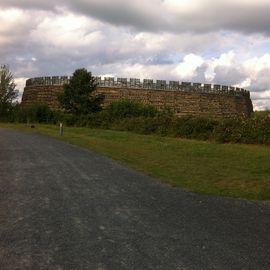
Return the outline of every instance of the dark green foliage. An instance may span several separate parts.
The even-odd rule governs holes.
[[[2,117],[9,113],[12,108],[14,100],[16,99],[18,95],[18,91],[15,89],[16,87],[13,76],[9,69],[7,65],[2,65],[0,68],[0,116]]]
[[[214,129],[218,124],[218,121],[213,120],[209,118],[200,117],[188,116],[184,116],[186,117],[177,118],[174,125],[174,131],[176,136],[178,136],[188,138],[206,140],[210,138],[212,133]]]
[[[119,121],[114,122],[111,126],[112,129],[130,131],[142,134],[156,134],[164,136],[169,136],[187,138],[195,139],[206,140],[210,138],[213,131],[218,122],[213,120],[203,118],[189,117],[184,117],[180,118],[174,117],[169,117],[165,115],[158,115],[154,117],[140,117],[126,118]]]
[[[41,104],[37,104],[35,105],[30,107],[26,109],[25,109],[27,117],[27,121],[33,122],[44,123],[48,123],[53,122],[54,118],[54,114],[47,105]]]
[[[159,111],[158,111],[157,115],[162,117],[166,117],[170,118],[175,116],[174,112],[173,111],[170,107],[166,106],[165,106]]]
[[[41,104],[33,104],[32,106],[26,107],[22,107],[21,105],[17,104],[16,106],[12,107],[12,109],[9,113],[7,120],[7,121],[11,122],[26,123],[56,123],[61,120],[62,114],[57,112],[52,111],[47,105]]]
[[[230,142],[235,143],[246,143],[251,144],[255,143],[262,144],[270,144],[270,113],[255,114],[252,118],[246,118],[226,119],[220,122],[218,126],[214,129],[213,136],[214,139],[219,142],[226,143]]]
[[[127,118],[136,117],[154,117],[158,112],[156,108],[150,105],[146,105],[141,103],[126,99],[124,100],[116,101],[110,104],[106,109],[107,112],[111,119],[116,120]]]
[[[59,96],[59,102],[62,108],[68,113],[76,115],[88,114],[94,112],[101,111],[101,104],[104,98],[102,95],[91,95],[96,89],[96,85],[95,79],[90,72],[83,68],[82,69],[78,69],[74,72],[72,77],[69,83],[64,85],[64,93]]]
[[[78,126],[85,126],[93,128],[99,128],[110,129],[112,124],[112,120],[109,116],[106,110],[102,110],[102,111],[95,113],[90,114],[79,117],[76,124]]]
[[[94,128],[112,129],[133,132],[141,134],[155,134],[165,136],[179,137],[183,138],[205,140],[211,140],[223,143],[249,143],[270,144],[270,113],[259,113],[250,118],[241,118],[218,120],[204,117],[192,116],[176,117],[171,111],[166,109],[158,111],[151,106],[128,100],[124,100],[114,102],[105,109],[99,112],[73,118],[72,122],[66,122],[72,125],[83,126]]]
[[[138,117],[134,117],[132,118],[127,118],[113,123],[111,126],[112,129],[117,130],[129,131],[141,134],[158,134],[158,127],[156,124],[155,118]]]
[[[75,114],[51,111],[47,105],[38,104],[24,108],[19,105],[13,106],[8,115],[1,117],[1,121],[20,122],[27,123],[57,123],[62,122],[67,126],[84,126],[94,128],[111,129],[115,130],[128,131],[141,134],[155,134],[163,136],[168,136],[192,139],[217,141],[223,143],[234,143],[265,144],[270,145],[270,111],[261,112],[257,112],[250,118],[245,118],[241,117],[232,119],[215,120],[210,118],[190,116],[177,117],[169,110],[165,108],[161,111],[157,111],[154,107],[129,100],[115,101],[105,109],[94,113],[82,114]]]
[[[256,111],[253,113],[253,117],[257,118],[257,119],[261,118],[268,117],[270,116],[270,111],[268,108],[267,110],[261,111]]]

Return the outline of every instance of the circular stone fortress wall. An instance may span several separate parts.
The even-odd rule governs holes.
[[[211,116],[217,118],[241,116],[250,116],[253,111],[253,108],[249,91],[241,88],[237,88],[230,86],[184,82],[172,81],[167,82],[163,80],[154,81],[147,79],[140,81],[140,79],[133,79],[119,78],[115,79],[110,77],[105,77],[103,81],[100,77],[95,77],[98,84],[97,89],[94,94],[105,94],[104,105],[105,107],[115,100],[128,99],[138,101],[155,106],[158,110],[164,108],[165,106],[170,108],[179,116],[187,115],[206,116]],[[22,104],[26,106],[38,103],[46,104],[51,108],[56,110],[60,108],[57,98],[58,94],[63,92],[63,85],[69,82],[70,77],[64,76],[61,77],[55,76],[53,77],[43,77],[27,79],[22,99]]]

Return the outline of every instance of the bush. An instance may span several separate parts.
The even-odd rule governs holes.
[[[256,115],[256,113],[253,117],[249,118],[244,118],[226,119],[220,122],[218,126],[214,129],[213,134],[213,138],[217,141],[222,143],[226,143],[230,142],[235,143],[261,144],[270,144],[270,114],[262,114]]]
[[[46,105],[42,104],[36,104],[26,109],[27,118],[28,118],[27,120],[31,122],[46,123],[52,123],[54,119],[54,114],[52,110]]]
[[[75,125],[78,126],[85,126],[91,128],[101,128],[108,129],[112,123],[111,119],[109,118],[108,113],[104,110],[99,112],[85,115],[82,115],[76,118],[76,121]]]
[[[131,118],[126,118],[113,123],[111,126],[112,129],[118,130],[129,131],[141,134],[149,134],[168,135],[169,133],[169,126],[170,126],[169,122],[164,119],[160,117],[135,117]]]
[[[59,117],[60,119],[60,114],[51,110],[47,105],[41,104],[34,104],[34,105],[27,107],[23,107],[19,105],[14,106],[12,110],[9,114],[9,120],[10,122],[29,123],[56,123],[58,119]]]
[[[106,108],[101,111],[84,115],[76,115],[52,111],[47,105],[37,104],[30,107],[22,107],[19,105],[13,106],[9,114],[1,117],[1,121],[20,122],[54,123],[62,122],[68,126],[86,126],[92,128],[112,129],[133,132],[141,134],[155,134],[163,136],[171,136],[192,139],[207,140],[211,139],[223,143],[270,144],[270,111],[255,112],[251,118],[240,117],[220,120],[214,120],[210,118],[193,116],[176,117],[170,109],[166,108],[160,111],[151,106],[128,100],[123,100],[114,102]]]
[[[214,129],[218,124],[218,121],[210,119],[210,118],[199,117],[189,116],[186,116],[178,118],[175,120],[174,131],[174,135],[176,136],[194,139],[206,140],[211,138],[212,137],[212,133]]]
[[[75,115],[67,113],[61,113],[59,116],[57,123],[58,122],[62,122],[64,125],[69,126],[75,126],[77,123],[79,118]]]
[[[113,102],[105,109],[112,120],[117,120],[126,118],[137,117],[152,117],[156,116],[158,112],[156,108],[150,105],[146,105],[141,103],[125,99],[126,100],[122,100]]]

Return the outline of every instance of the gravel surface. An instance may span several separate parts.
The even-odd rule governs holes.
[[[83,269],[113,270],[132,269],[186,269],[244,269],[257,270],[270,269],[270,202],[259,202],[201,195],[191,193],[159,183],[151,178],[124,166],[113,160],[45,136],[0,129],[0,270],[23,269],[70,270]]]

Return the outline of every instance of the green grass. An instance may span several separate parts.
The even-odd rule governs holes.
[[[190,191],[202,193],[250,199],[265,200],[270,200],[270,147],[254,145],[218,144],[209,142],[145,135],[141,135],[125,132],[84,128],[66,127],[64,131],[64,136],[60,138],[58,127],[50,125],[38,125],[33,129],[28,128],[24,125],[0,124],[0,126],[36,132],[48,135],[62,140],[103,154],[119,161],[171,185],[178,186]]]

